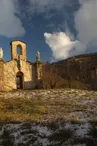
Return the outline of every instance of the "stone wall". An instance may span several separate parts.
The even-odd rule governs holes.
[[[17,64],[15,60],[11,61],[4,63],[4,85],[5,89],[12,89],[10,88],[16,89],[16,76],[17,68]]]
[[[18,65],[16,60],[11,60],[13,61],[6,62],[4,65],[4,75],[5,79],[4,77],[5,82],[5,86],[9,87],[8,88],[14,89],[18,88],[16,86],[16,76],[17,72],[20,72],[18,71],[22,72],[24,75],[24,89],[32,89],[33,87],[33,82],[34,78],[33,80],[34,77],[32,77],[32,64],[29,63],[22,60],[21,62],[21,66],[22,65],[20,70],[19,70]]]
[[[40,61],[36,61],[33,65],[33,74],[34,72],[33,76],[34,74],[35,84],[35,88],[43,88],[42,79],[42,71],[43,63]]]
[[[4,86],[4,60],[2,59],[0,59],[0,90],[3,90]]]

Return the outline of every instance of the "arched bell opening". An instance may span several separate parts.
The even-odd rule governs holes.
[[[16,81],[17,89],[23,89],[24,87],[24,74],[21,72],[17,72],[16,77]]]
[[[17,55],[22,55],[22,46],[21,45],[17,45]]]

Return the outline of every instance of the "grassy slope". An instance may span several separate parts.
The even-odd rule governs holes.
[[[79,113],[80,114],[84,114],[84,117],[87,117],[85,118],[91,120],[95,120],[97,119],[96,114],[97,116],[96,102],[97,104],[96,96],[97,98],[97,92],[80,90],[73,90],[66,89],[68,90],[60,89],[58,90],[54,90],[44,91],[38,90],[40,91],[26,91],[19,95],[18,92],[6,93],[0,93],[0,122],[5,122],[16,121],[14,122],[20,121],[18,122],[27,121],[38,121],[36,122],[55,120],[66,120],[79,121],[80,119],[80,115],[76,115]],[[18,97],[14,97],[14,93],[18,95],[16,96]],[[91,119],[91,116],[89,115],[93,115],[93,118]],[[13,97],[10,97],[10,95],[12,96],[13,94]],[[87,111],[87,115],[86,113]]]

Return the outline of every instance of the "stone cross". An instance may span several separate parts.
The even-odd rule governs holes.
[[[18,65],[18,69],[21,70],[22,64],[23,66],[22,61],[20,55],[18,55],[18,61],[17,59]]]
[[[36,61],[40,61],[40,53],[41,52],[37,51],[36,56]]]
[[[3,58],[3,51],[1,47],[0,50],[0,58]]]

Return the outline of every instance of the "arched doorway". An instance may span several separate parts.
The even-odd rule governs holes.
[[[17,89],[23,89],[24,83],[24,74],[21,72],[17,72],[16,77],[16,81]]]

